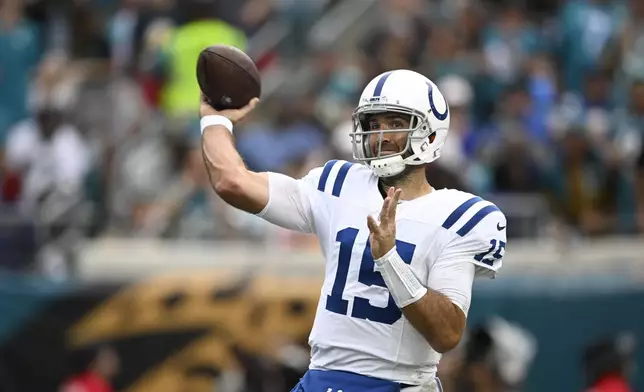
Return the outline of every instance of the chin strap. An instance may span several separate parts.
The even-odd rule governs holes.
[[[376,159],[370,161],[370,165],[374,173],[379,177],[389,177],[394,176],[403,172],[406,166],[403,159],[401,155],[396,155],[398,156],[387,157]]]

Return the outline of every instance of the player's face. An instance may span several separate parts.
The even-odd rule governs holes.
[[[369,135],[369,145],[371,149],[372,156],[384,156],[399,153],[404,150],[407,144],[408,132],[396,132],[394,131],[406,130],[410,128],[410,117],[403,114],[395,113],[378,113],[370,116],[369,121],[369,131],[381,131],[381,133],[374,133]]]

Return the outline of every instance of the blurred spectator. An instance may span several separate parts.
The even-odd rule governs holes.
[[[479,33],[483,28],[486,22],[483,6],[480,2],[466,0],[464,1],[442,1],[443,5],[449,4],[453,5],[460,4],[460,7],[456,8],[457,13],[453,21],[453,25],[458,27],[459,34],[462,34],[463,45],[464,49],[471,53],[477,50],[481,44],[481,37]]]
[[[147,106],[154,108],[158,108],[161,103],[165,77],[163,49],[172,37],[174,27],[170,18],[160,17],[150,20],[142,34],[141,40],[139,44],[140,52],[136,52],[130,60],[137,62],[129,64],[134,68],[134,72],[139,83]],[[113,65],[119,63],[113,59]],[[126,49],[129,45],[125,44]]]
[[[614,108],[613,102],[610,95],[611,79],[610,73],[602,71],[594,71],[586,73],[584,80],[584,85],[580,92],[567,92],[563,94],[556,112],[556,123],[549,124],[554,128],[554,133],[574,124],[582,124],[587,127],[593,139],[597,142],[605,142],[610,135],[609,119]]]
[[[583,233],[595,235],[605,233],[615,225],[610,212],[614,212],[614,180],[613,173],[606,170],[591,143],[584,129],[576,126],[568,129],[562,140],[562,147],[549,159],[554,159],[546,170],[546,185],[549,190],[554,202],[554,207],[567,224],[580,228]]]
[[[561,64],[563,68],[563,82],[565,90],[580,91],[582,84],[583,76],[588,71],[596,70],[601,64],[601,57],[623,20],[626,11],[620,2],[615,2],[608,0],[573,0],[565,3],[562,7],[559,14],[560,34],[559,53]]]
[[[114,390],[110,384],[111,379],[119,372],[119,359],[117,353],[111,348],[106,346],[92,352],[93,356],[85,370],[65,381],[60,388],[60,392],[112,392]]]
[[[140,218],[135,221],[136,228],[140,228],[142,234],[175,238],[202,238],[223,237],[232,232],[222,212],[224,203],[218,200],[211,188],[203,163],[202,152],[197,143],[193,141],[193,145],[181,146],[180,158],[182,169],[178,176],[168,181],[163,187],[163,192],[157,193],[149,205],[140,207],[137,214]]]
[[[641,28],[644,18],[644,3],[637,0],[629,0],[629,10],[627,19],[622,28],[620,36],[621,40],[618,47],[620,50],[621,69],[627,78],[627,80],[644,79],[644,33]]]
[[[432,79],[437,80],[449,74],[456,74],[467,78],[471,78],[481,71],[477,53],[466,52],[466,39],[462,31],[449,24],[443,22],[435,26],[429,34],[424,50],[422,62],[419,66],[423,74],[432,75]]]
[[[623,93],[634,81],[644,78],[644,65],[642,58],[644,48],[642,44],[643,34],[640,27],[644,17],[644,7],[641,1],[633,0],[628,0],[627,3],[628,10],[625,19],[615,34],[614,34],[610,43],[604,50],[604,57],[602,65],[614,75],[614,85],[612,86],[613,98],[620,105],[626,103],[626,98]]]
[[[104,15],[95,8],[96,4],[91,1],[77,1],[75,2],[66,2],[64,11],[65,15],[69,20],[69,35],[70,45],[69,52],[76,58],[94,58],[107,59],[109,55],[108,37],[104,34],[104,28],[105,24]]]
[[[42,207],[60,203],[59,197],[91,202],[94,232],[201,238],[262,237],[269,241],[300,246],[302,239],[267,229],[256,220],[220,205],[198,167],[198,135],[194,123],[198,86],[194,76],[197,53],[205,46],[218,43],[231,44],[258,54],[265,84],[262,107],[235,132],[237,144],[247,164],[254,170],[275,170],[297,176],[330,157],[352,159],[351,115],[365,82],[382,71],[394,68],[412,68],[437,81],[450,106],[451,128],[442,158],[426,170],[433,186],[463,189],[499,200],[501,209],[518,211],[522,218],[531,215],[522,202],[550,197],[554,218],[576,233],[592,235],[633,232],[644,228],[644,183],[641,166],[644,130],[644,86],[640,73],[643,7],[640,1],[575,0],[558,2],[393,0],[359,4],[350,0],[280,1],[258,0],[223,1],[209,0],[95,0],[79,2],[29,2],[26,15],[19,0],[5,0],[0,7],[0,47],[0,73],[0,145],[12,130],[8,146],[0,149],[0,178],[3,204],[31,200]],[[313,25],[338,27],[319,45],[309,45]],[[336,10],[356,14],[356,20],[336,24]],[[40,197],[55,188],[71,190],[41,204]],[[41,147],[56,155],[48,166],[37,152]],[[37,78],[30,77],[41,53],[46,53]],[[43,99],[45,90],[54,92],[55,99]]]
[[[495,19],[484,32],[483,47],[487,70],[496,83],[503,85],[511,84],[517,81],[525,70],[529,59],[541,50],[539,33],[537,29],[531,25],[526,16],[525,11],[520,2],[507,1],[501,2],[500,8],[495,15]]]
[[[630,86],[629,95],[628,106],[615,111],[616,129],[615,137],[617,152],[620,160],[624,162],[634,162],[644,141],[644,124],[641,122],[644,117],[644,81],[636,81]]]
[[[516,138],[505,143],[500,157],[498,157],[493,170],[494,189],[499,192],[516,193],[529,193],[536,192],[543,187],[542,182],[542,174],[527,142]]]
[[[6,147],[5,166],[14,185],[12,199],[20,204],[21,213],[46,229],[40,233],[38,247],[38,267],[51,276],[62,278],[69,274],[75,242],[82,237],[90,219],[85,201],[86,181],[93,159],[91,150],[85,138],[70,120],[70,109],[75,105],[76,93],[76,81],[67,73],[69,64],[65,56],[51,55],[42,63],[35,81],[32,100],[33,116],[15,125],[10,131]]]
[[[317,150],[325,147],[325,141],[324,136],[313,116],[312,109],[305,99],[300,102],[294,101],[280,109],[273,124],[268,123],[256,124],[250,126],[237,137],[237,147],[250,169],[258,171],[283,171],[292,163],[299,160],[303,160],[312,153]]]
[[[537,343],[531,333],[519,326],[500,318],[492,318],[483,324],[475,326],[468,331],[463,343],[455,353],[451,353],[447,362],[448,367],[445,371],[441,369],[439,374],[447,390],[458,392],[484,392],[521,391],[537,351]]]
[[[271,1],[275,8],[275,15],[277,19],[282,21],[285,25],[290,26],[291,32],[286,38],[281,50],[283,54],[289,58],[298,59],[304,54],[306,54],[309,44],[309,30],[318,20],[321,11],[325,9],[330,0],[310,0],[306,1],[294,0],[280,0],[278,1]]]
[[[217,17],[216,0],[187,0],[176,4],[179,24],[164,48],[162,54],[165,73],[165,83],[162,94],[162,106],[165,114],[172,117],[193,116],[198,106],[199,88],[195,76],[195,72],[198,55],[203,48],[216,44],[225,44],[234,46],[244,50],[247,44],[245,35],[242,31]]]
[[[477,146],[483,153],[483,159],[487,161],[491,167],[493,180],[492,188],[498,191],[511,192],[527,192],[534,191],[539,188],[540,176],[536,161],[540,151],[544,150],[544,137],[540,128],[541,123],[536,118],[536,105],[533,98],[528,90],[527,81],[523,79],[505,89],[496,109],[496,116],[493,125],[480,130],[477,136]]]
[[[422,13],[423,2],[416,0],[390,0],[380,3],[381,9],[379,22],[363,44],[363,52],[365,56],[362,66],[365,71],[365,78],[369,80],[385,70],[404,68],[414,68],[419,65],[428,32],[428,26],[423,22]]]
[[[630,388],[628,381],[628,377],[634,368],[633,357],[636,343],[633,336],[629,334],[622,334],[612,338],[603,340],[593,343],[586,348],[582,358],[583,368],[586,379],[586,392],[630,392],[634,390]]]
[[[141,13],[141,2],[137,0],[123,0],[120,7],[113,16],[109,22],[108,33],[112,66],[116,71],[125,71],[136,65],[136,54],[138,54],[137,48],[140,44],[141,39],[140,35]]]
[[[438,80],[438,85],[450,106],[450,131],[441,154],[441,159],[434,164],[427,168],[428,181],[436,188],[444,187],[458,189],[478,190],[486,188],[487,181],[481,173],[482,169],[477,161],[472,159],[475,147],[473,142],[477,131],[474,127],[474,123],[470,115],[473,92],[471,85],[465,78],[455,75],[450,75]]]
[[[119,143],[112,160],[111,179],[116,184],[113,192],[112,209],[113,229],[136,230],[141,227],[142,221],[148,210],[167,187],[174,175],[174,169],[181,166],[176,163],[172,144],[163,137],[163,125],[150,116],[143,116],[143,120],[131,124],[123,140]]]
[[[643,145],[637,162],[636,181],[637,212],[638,210],[637,221],[638,227],[640,232],[644,233],[644,145]]]
[[[544,49],[540,46],[542,41],[538,30],[527,20],[524,9],[518,2],[510,1],[500,2],[499,12],[494,14],[494,20],[484,29],[482,46],[485,68],[485,76],[480,80],[477,93],[480,107],[478,115],[487,120],[487,114],[492,112],[491,107],[497,103],[506,87],[518,83],[527,69],[531,57]]]
[[[112,69],[118,75],[123,74],[140,77],[139,72],[142,68],[152,66],[154,62],[159,60],[159,54],[162,47],[167,44],[170,37],[172,24],[170,11],[171,3],[167,0],[144,1],[138,0],[119,0],[120,6],[108,21],[106,26]]]
[[[239,14],[241,24],[247,33],[252,33],[257,31],[268,19],[273,14],[274,8],[274,2],[267,0],[248,0],[243,6]]]
[[[5,0],[0,3],[0,150],[2,150],[10,127],[28,116],[27,96],[32,71],[37,64],[42,48],[39,32],[37,26],[29,20],[24,18],[23,0]]]
[[[43,63],[37,80],[34,101],[34,117],[23,121],[10,130],[6,148],[6,165],[9,170],[19,174],[22,180],[22,188],[20,198],[26,210],[31,210],[41,200],[51,193],[67,194],[71,197],[77,197],[82,191],[83,184],[90,167],[90,151],[78,129],[69,122],[68,116],[70,107],[74,104],[75,92],[72,82],[65,79],[66,59],[54,56]]]

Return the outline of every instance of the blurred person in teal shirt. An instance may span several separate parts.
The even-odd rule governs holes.
[[[432,78],[438,79],[455,74],[470,79],[481,70],[478,53],[469,51],[466,46],[466,37],[463,31],[455,26],[445,23],[438,26],[431,31],[427,40],[423,55],[423,65],[421,65],[421,70],[424,75],[431,75]]]
[[[483,32],[483,43],[484,71],[482,77],[476,81],[476,116],[484,122],[490,120],[489,116],[493,111],[494,106],[505,88],[514,84],[523,78],[532,58],[545,49],[540,31],[528,21],[524,8],[519,3],[505,2],[501,7],[497,18]]]
[[[24,18],[23,13],[23,5],[21,0],[5,0],[0,2],[0,151],[4,145],[9,127],[28,116],[27,96],[32,72],[39,59],[40,43],[38,28],[35,24]]]
[[[617,189],[619,181],[618,173],[602,159],[602,152],[593,142],[585,123],[574,123],[566,128],[560,138],[560,143],[557,147],[544,162],[544,184],[548,194],[551,199],[553,208],[562,219],[562,223],[576,229],[580,234],[592,236],[613,233],[618,229],[617,214],[618,210]]]
[[[613,36],[611,42],[608,44],[602,59],[603,65],[606,69],[612,72],[614,76],[612,86],[613,99],[617,105],[624,105],[628,104],[628,89],[633,82],[639,80],[644,79],[644,3],[640,0],[627,0],[627,13],[617,32]]]
[[[637,225],[639,232],[644,234],[644,147],[642,147],[637,161],[636,178],[636,186],[637,208]]]
[[[638,224],[636,216],[637,205],[636,194],[636,184],[637,162],[644,143],[644,80],[636,80],[629,87],[626,97],[628,104],[615,110],[611,118],[615,126],[610,135],[611,148],[606,160],[620,172],[618,187],[615,191],[619,202],[619,221],[621,229],[627,231],[635,230]]]
[[[561,40],[559,44],[559,54],[562,68],[564,88],[569,91],[578,91],[582,88],[584,75],[589,71],[595,70],[599,66],[607,46],[617,33],[624,19],[625,11],[623,1],[599,0],[572,0],[565,3],[560,12],[558,20]]]

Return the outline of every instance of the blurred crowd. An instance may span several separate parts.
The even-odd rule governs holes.
[[[567,238],[644,233],[644,2],[636,0],[546,0],[538,2],[515,0],[73,0],[1,0],[0,5],[0,204],[1,241],[10,242],[17,259],[25,256],[31,242],[54,245],[51,257],[63,258],[78,237],[110,235],[174,238],[269,238],[272,242],[301,243],[252,217],[227,208],[210,190],[201,155],[197,110],[196,56],[203,47],[218,43],[234,45],[253,55],[263,75],[264,91],[261,107],[236,133],[237,147],[251,169],[277,171],[299,176],[332,157],[351,159],[350,115],[366,82],[385,70],[410,67],[437,82],[451,106],[451,129],[443,157],[428,169],[427,176],[435,187],[456,187],[496,201],[510,219],[509,235],[519,238],[554,234]]]

